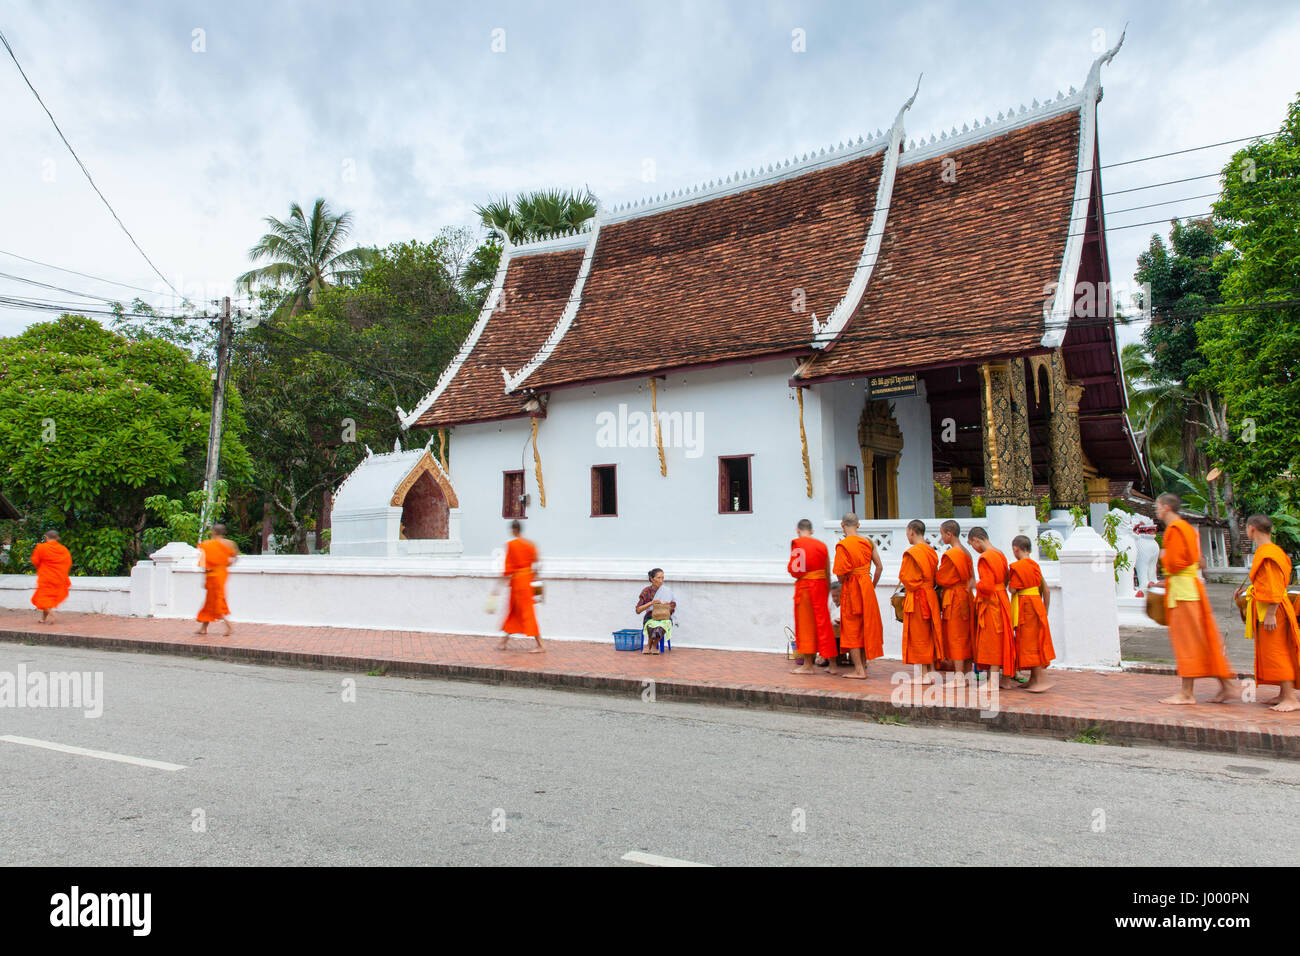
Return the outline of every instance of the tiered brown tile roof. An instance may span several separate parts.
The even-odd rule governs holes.
[[[602,227],[576,318],[556,349],[520,387],[538,390],[581,381],[646,375],[668,368],[765,356],[807,348],[812,336],[812,313],[824,319],[846,291],[870,228],[883,161],[883,151],[774,183]],[[803,289],[804,311],[792,311],[798,289]]]
[[[1079,116],[1075,111],[912,165],[899,166],[880,254],[862,303],[839,339],[804,371],[804,378],[887,373],[959,360],[963,363],[1039,349],[1044,330],[1043,304],[1048,286],[1057,280],[1068,234],[1078,158]],[[944,181],[945,160],[956,160],[954,183]]]
[[[515,255],[509,263],[499,302],[467,358],[435,402],[414,422],[415,427],[431,428],[522,415],[522,395],[506,395],[501,370],[516,371],[534,356],[562,315],[583,258],[583,249]]]
[[[1068,103],[1040,119],[912,163],[904,152],[891,195],[881,247],[860,305],[831,349],[814,351],[812,314],[825,321],[847,291],[871,228],[887,147],[780,179],[606,223],[600,228],[577,314],[550,354],[507,396],[500,370],[523,371],[559,322],[574,287],[584,249],[515,255],[505,277],[506,309],[492,315],[466,363],[415,425],[429,427],[519,415],[525,393],[581,383],[639,377],[679,368],[789,354],[814,357],[802,374],[808,380],[884,373],[1040,351],[1045,325],[1042,306],[1059,274],[1071,223],[1081,121],[1078,105]],[[945,160],[956,161],[955,182],[944,181]],[[804,311],[792,310],[798,289],[803,291]]]

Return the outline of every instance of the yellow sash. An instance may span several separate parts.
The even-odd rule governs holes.
[[[1019,622],[1019,599],[1022,595],[1027,596],[1039,596],[1041,593],[1039,587],[1031,587],[1016,591],[1013,595],[1011,599],[1012,620],[1013,626],[1018,626]]]
[[[1200,578],[1199,568],[1195,565],[1190,565],[1184,569],[1167,575],[1166,608],[1172,608],[1179,602],[1190,602],[1201,600],[1197,582]]]
[[[796,580],[820,580],[827,579],[828,575],[826,569],[821,569],[808,572],[804,574]]]

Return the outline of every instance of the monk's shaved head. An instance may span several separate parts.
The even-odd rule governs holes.
[[[853,527],[855,528],[859,526],[859,519],[855,513],[846,513],[842,519],[841,524],[846,527]]]
[[[212,533],[225,536],[226,532],[226,526],[221,523],[217,523],[212,526]]]
[[[989,539],[987,532],[983,527],[977,526],[971,528],[967,535],[968,540],[977,540],[988,541]]]
[[[1024,553],[1030,553],[1032,549],[1032,544],[1029,538],[1024,535],[1017,535],[1012,541],[1012,548],[1017,549]]]
[[[926,529],[924,522],[918,519],[913,519],[908,522],[907,529],[919,535],[923,535]]]
[[[1256,514],[1249,517],[1247,521],[1248,527],[1252,527],[1265,534],[1273,534],[1273,521],[1269,516],[1262,514]]]
[[[950,519],[945,521],[940,525],[941,530],[955,536],[960,536],[960,526],[957,521]]]
[[[798,521],[797,526],[797,530],[802,531],[807,531],[811,532],[813,530],[813,526],[811,520],[805,518]]]
[[[59,532],[57,530],[51,529],[46,531],[44,535],[45,539],[55,541],[59,540],[60,536]]]
[[[1182,503],[1181,499],[1177,494],[1171,493],[1163,493],[1157,498],[1157,502],[1165,506],[1175,513],[1179,513],[1181,509]]]

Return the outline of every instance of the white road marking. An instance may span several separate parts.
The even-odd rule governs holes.
[[[711,864],[699,863],[636,851],[629,851],[621,859],[625,861],[652,866],[669,867],[711,867]]]
[[[186,769],[183,765],[73,746],[58,743],[11,735],[0,735],[0,741],[35,747],[70,754],[118,762],[173,772]]]

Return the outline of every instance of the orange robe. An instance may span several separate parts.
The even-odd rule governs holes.
[[[1293,604],[1288,600],[1287,587],[1292,571],[1292,562],[1281,548],[1271,542],[1255,549],[1251,570],[1250,602],[1247,608],[1247,636],[1255,639],[1255,675],[1257,683],[1276,684],[1286,681],[1295,682],[1300,674],[1300,629]],[[1268,604],[1277,604],[1274,627],[1270,632],[1261,625]]]
[[[58,541],[46,540],[37,545],[32,552],[31,561],[36,570],[36,587],[31,600],[32,605],[44,611],[54,609],[68,597],[70,586],[70,571],[72,560],[70,551]]]
[[[200,622],[211,622],[227,617],[230,612],[226,600],[225,587],[228,575],[228,567],[234,554],[233,547],[223,539],[210,538],[197,545],[201,555],[201,563],[205,570],[205,602],[195,618]]]
[[[1012,602],[1012,622],[1015,630],[1017,661],[1018,668],[1047,667],[1056,658],[1048,621],[1047,609],[1041,595],[1045,587],[1040,566],[1030,557],[1011,562],[1008,579],[1010,588],[1017,593]],[[1020,593],[1028,589],[1037,589],[1041,594],[1030,594]]]
[[[978,578],[976,588],[976,633],[975,662],[982,666],[998,666],[1009,676],[1015,673],[1018,667],[1010,603],[1006,588],[1009,576],[1009,568],[1005,556],[995,549],[991,548],[980,554],[978,565]]]
[[[826,544],[814,537],[799,537],[791,541],[791,555],[786,570],[795,578],[794,607],[796,649],[799,654],[819,654],[827,660],[837,656],[836,642],[829,611],[829,554]]]
[[[1167,620],[1170,638],[1176,660],[1178,675],[1183,678],[1213,677],[1231,679],[1235,677],[1224,652],[1221,636],[1213,615],[1204,583],[1197,573],[1188,586],[1199,597],[1179,600],[1175,594],[1175,580],[1180,571],[1189,575],[1199,568],[1201,554],[1197,532],[1184,520],[1177,517],[1165,530],[1161,562],[1165,572]]]
[[[504,572],[505,577],[509,579],[509,603],[506,617],[500,628],[507,634],[521,634],[532,637],[539,637],[540,633],[535,613],[532,566],[537,560],[536,547],[529,541],[522,538],[512,538],[506,546]]]
[[[898,579],[906,590],[903,612],[902,660],[908,664],[933,664],[943,659],[940,604],[934,586],[939,557],[927,543],[921,542],[909,547],[903,556]]]
[[[973,603],[968,583],[973,575],[972,559],[969,554],[960,547],[954,546],[944,552],[935,579],[943,589],[941,604],[942,629],[944,641],[944,659],[954,661],[972,660],[973,654],[975,619]]]
[[[840,647],[845,650],[863,647],[865,659],[872,660],[883,656],[883,625],[872,579],[872,543],[867,539],[854,534],[840,540],[836,546],[833,572],[841,580],[841,605]]]

